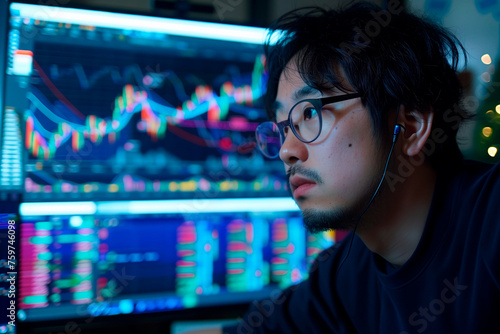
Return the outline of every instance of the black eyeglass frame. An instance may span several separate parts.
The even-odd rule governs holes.
[[[285,137],[284,129],[287,127],[290,127],[295,136],[303,143],[311,143],[315,141],[320,135],[322,130],[322,115],[321,111],[322,107],[328,104],[334,103],[356,98],[361,97],[361,94],[357,93],[350,93],[352,94],[347,94],[335,96],[321,98],[309,99],[305,99],[300,101],[293,105],[289,112],[287,119],[281,122],[272,122],[277,126],[281,136],[281,144],[283,144]],[[293,109],[298,105],[305,102],[309,102],[318,110],[318,114],[320,125],[318,133],[312,140],[304,140],[297,132],[294,126],[291,126],[292,122],[291,117]]]

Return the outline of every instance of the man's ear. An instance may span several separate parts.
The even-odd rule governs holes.
[[[404,125],[405,129],[403,136],[403,144],[402,149],[403,153],[409,156],[415,156],[420,152],[430,135],[432,127],[434,114],[432,107],[426,110],[422,110],[414,109],[410,110],[401,105],[400,108],[400,113],[398,117],[398,123]]]

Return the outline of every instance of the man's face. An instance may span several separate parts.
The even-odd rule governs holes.
[[[302,142],[289,130],[280,152],[280,158],[285,164],[293,197],[303,213],[306,227],[313,232],[331,229],[352,229],[356,220],[368,203],[382,174],[382,156],[373,136],[370,116],[358,98],[323,106],[323,112],[334,113],[334,122],[332,127],[322,129],[322,140],[307,144]],[[344,92],[336,91],[324,94],[307,86],[301,78],[292,60],[282,73],[280,78],[276,100],[277,109],[276,113],[277,123],[286,119],[291,107],[300,100],[307,98],[315,98],[345,94]]]

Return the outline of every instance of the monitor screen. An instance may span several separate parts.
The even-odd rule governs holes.
[[[311,235],[304,229],[300,212],[290,197],[282,162],[264,158],[255,146],[254,133],[256,126],[267,117],[261,102],[267,84],[263,46],[266,29],[223,24],[172,19],[152,16],[21,3],[2,4],[8,20],[2,76],[5,84],[2,100],[2,120],[10,139],[9,159],[0,160],[12,177],[2,179],[0,185],[22,192],[23,200],[20,206],[20,266],[17,320],[25,324],[70,319],[111,319],[115,316],[158,313],[249,302],[304,279],[315,255],[336,241],[334,232]]]
[[[21,250],[23,255],[20,298],[19,308],[23,310],[22,319],[37,321],[55,318],[145,313],[238,303],[268,296],[274,291],[304,279],[315,255],[334,241],[333,234],[309,235],[303,228],[300,213],[292,208],[286,208],[281,199],[264,198],[265,203],[260,199],[224,199],[206,200],[203,210],[190,210],[190,200],[179,200],[170,207],[172,201],[146,202],[98,202],[95,208],[91,203],[70,203],[60,211],[56,205],[42,209],[32,203],[23,203],[20,209],[23,224]]]
[[[12,3],[10,7],[11,12],[7,62],[5,113],[15,115],[21,122],[25,151],[25,201],[135,199],[155,199],[209,197],[281,196],[286,195],[286,185],[281,174],[282,165],[267,161],[255,150],[254,129],[265,116],[260,102],[265,88],[264,58],[261,45],[265,35],[265,29],[141,16]]]

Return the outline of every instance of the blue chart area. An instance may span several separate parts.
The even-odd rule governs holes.
[[[150,215],[36,216],[24,217],[21,250],[25,256],[20,283],[23,287],[20,297],[20,307],[25,315],[32,319],[55,316],[51,307],[64,306],[75,311],[79,309],[94,315],[104,315],[151,312],[211,305],[224,298],[228,303],[241,301],[242,295],[252,291],[257,293],[285,287],[304,279],[316,255],[322,250],[335,242],[335,236],[333,232],[311,235],[305,231],[298,213],[278,214],[235,213],[198,215]],[[141,231],[147,232],[147,237],[139,238]]]
[[[106,49],[71,46],[53,55],[54,45],[50,44],[35,45],[33,65],[36,74],[31,79],[31,85],[28,93],[29,107],[25,112],[25,145],[29,153],[27,168],[26,190],[31,201],[50,193],[59,199],[70,193],[74,197],[96,196],[106,198],[109,194],[126,193],[131,197],[144,193],[154,193],[158,196],[168,191],[192,192],[209,190],[235,197],[236,192],[286,191],[285,183],[276,171],[281,171],[280,165],[271,163],[268,171],[263,170],[263,158],[255,147],[254,132],[257,124],[266,118],[261,102],[265,86],[264,56],[256,52],[252,59],[229,61],[215,57],[201,61],[192,57],[167,54],[154,54],[130,50],[117,53]]]

